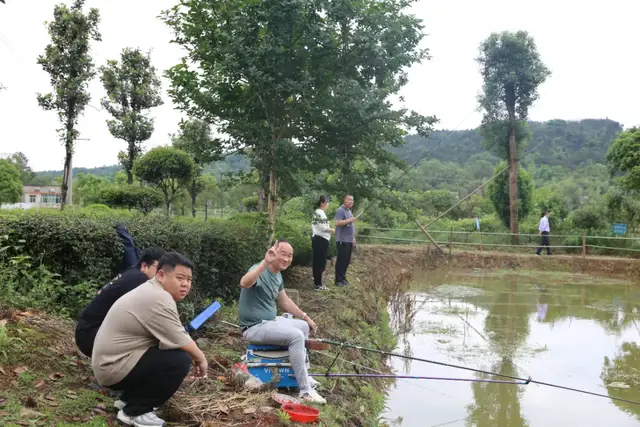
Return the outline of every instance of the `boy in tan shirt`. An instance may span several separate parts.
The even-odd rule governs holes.
[[[159,259],[156,276],[118,299],[110,309],[96,336],[92,357],[92,367],[97,381],[103,386],[123,391],[121,401],[115,402],[119,410],[117,417],[123,423],[137,427],[160,427],[165,422],[154,413],[154,409],[164,404],[178,389],[189,371],[193,360],[196,376],[206,376],[208,365],[205,357],[180,322],[176,304],[187,296],[191,286],[193,265],[190,260],[176,252],[168,252]]]

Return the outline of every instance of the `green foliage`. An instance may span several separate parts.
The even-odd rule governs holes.
[[[21,152],[15,152],[6,159],[13,164],[20,172],[20,178],[23,184],[27,185],[31,183],[34,178],[35,174],[31,169],[27,157]]]
[[[551,73],[541,60],[534,39],[525,31],[514,32],[505,31],[501,33],[493,33],[480,45],[478,61],[483,79],[483,91],[478,98],[479,103],[484,112],[483,124],[497,123],[509,120],[526,120],[528,116],[528,110],[539,97],[538,88],[547,79]]]
[[[164,196],[166,205],[166,213],[169,214],[171,204],[182,190],[187,186],[194,175],[195,164],[191,157],[184,151],[171,147],[156,147],[135,161],[133,171],[136,176],[143,182],[161,191]]]
[[[102,202],[101,193],[106,187],[110,185],[110,181],[108,179],[91,174],[81,173],[77,173],[74,179],[73,190],[73,197],[75,205],[85,206],[91,204],[100,203]]]
[[[69,307],[76,307],[70,300],[78,293],[83,295],[88,285],[92,294],[120,271],[123,252],[122,244],[114,228],[117,223],[123,223],[132,234],[138,247],[160,246],[168,250],[176,250],[188,256],[196,265],[194,291],[207,297],[233,301],[239,294],[239,280],[249,266],[263,258],[265,248],[255,243],[263,240],[267,224],[252,217],[250,222],[238,219],[211,221],[172,219],[160,216],[127,215],[86,210],[68,210],[61,212],[22,212],[0,216],[0,235],[8,235],[8,245],[20,247],[11,256],[27,257],[32,266],[26,270],[31,271],[34,266],[42,265],[65,285],[59,289],[57,284],[53,284],[52,297]],[[23,290],[33,287],[37,281],[26,281]]]
[[[62,2],[54,7],[54,20],[46,24],[52,42],[46,46],[44,55],[39,56],[37,62],[49,75],[53,92],[43,95],[37,94],[38,104],[45,110],[56,110],[62,126],[58,131],[61,141],[65,147],[65,158],[61,190],[62,208],[66,202],[68,186],[71,179],[71,162],[75,140],[80,136],[76,128],[80,117],[91,99],[87,86],[95,74],[93,61],[90,54],[90,40],[101,41],[101,36],[98,31],[99,15],[98,9],[93,8],[85,15],[82,10],[85,0],[75,0],[70,8]]]
[[[94,204],[87,206],[87,209],[95,211],[108,212],[112,211],[110,210],[112,209],[108,206],[103,204]]]
[[[496,212],[504,225],[508,227],[510,223],[509,199],[508,184],[508,174],[505,170],[487,186],[487,192]],[[533,198],[534,186],[530,175],[521,167],[519,167],[518,178],[518,196],[517,203],[519,204],[518,211],[518,221],[525,219],[530,212],[533,206]],[[503,161],[495,168],[495,174],[507,168],[507,162]]]
[[[187,187],[187,191],[191,197],[192,211],[192,216],[196,217],[196,200],[199,194],[206,190],[209,183],[206,179],[202,179],[202,175],[204,166],[218,160],[222,159],[222,141],[211,136],[211,130],[210,126],[206,121],[195,120],[182,121],[180,124],[180,133],[173,137],[173,146],[186,152],[192,157],[195,164],[194,174]]]
[[[601,230],[605,227],[605,222],[602,207],[594,204],[588,204],[572,212],[570,216],[572,223],[577,229],[586,231]]]
[[[242,204],[245,210],[249,212],[257,212],[259,208],[259,199],[257,195],[253,195],[255,196],[250,196],[242,199]]]
[[[14,203],[19,202],[23,192],[23,184],[21,180],[20,172],[16,166],[8,160],[0,159],[0,205],[3,203]]]
[[[139,49],[124,48],[121,54],[120,61],[108,60],[105,66],[100,67],[100,79],[108,96],[102,99],[102,105],[114,118],[106,121],[110,132],[115,138],[124,140],[128,143],[127,152],[119,155],[123,167],[127,175],[128,183],[133,184],[132,168],[135,160],[142,151],[141,144],[150,138],[154,129],[153,119],[148,116],[147,110],[164,104],[160,95],[161,83],[151,62],[150,55],[142,53]]]
[[[640,191],[640,127],[633,127],[620,133],[610,147],[606,157],[611,169],[612,176],[619,172],[626,174],[618,180],[625,189],[635,191]]]
[[[107,205],[111,207],[131,209],[135,209],[144,214],[148,214],[154,209],[161,205],[163,201],[163,196],[161,192],[155,189],[146,186],[134,185],[112,185],[103,189],[100,194],[100,199]]]
[[[215,124],[220,132],[230,137],[229,144],[249,154],[254,166],[263,178],[269,175],[269,210],[271,227],[275,224],[275,207],[279,180],[294,183],[297,170],[317,174],[329,164],[339,164],[343,172],[351,170],[351,160],[359,157],[371,159],[382,173],[393,158],[385,148],[403,143],[404,126],[425,132],[435,120],[402,110],[392,111],[388,98],[407,84],[406,68],[428,56],[418,46],[423,36],[419,20],[405,12],[412,0],[352,3],[348,9],[337,3],[282,0],[271,2],[249,2],[245,0],[182,0],[179,5],[163,14],[164,21],[175,31],[175,41],[187,51],[187,58],[167,72],[171,82],[170,95],[178,107],[190,115]]]

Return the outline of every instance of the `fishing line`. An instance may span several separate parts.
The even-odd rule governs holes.
[[[524,382],[562,389],[609,399],[611,399],[633,404],[640,405],[640,402],[611,396],[580,389],[534,380],[530,377],[526,379],[520,377],[497,373],[443,362],[403,355],[398,353],[384,351],[360,346],[352,344],[344,343],[323,339],[318,339],[317,341],[333,345],[353,348],[362,351],[372,352],[389,356],[398,357],[428,363],[465,370],[488,375],[501,377]]]
[[[371,378],[394,379],[434,380],[463,382],[486,383],[510,384],[513,385],[527,385],[529,381],[518,381],[498,380],[484,379],[462,378],[439,377],[421,376],[386,374],[369,374],[347,373],[325,373],[311,374],[310,372],[309,376],[324,377],[343,377],[347,378],[351,377],[358,378]]]
[[[388,185],[386,189],[381,193],[374,197],[373,199],[357,216],[361,215],[373,205],[381,196],[385,194],[398,184],[403,177],[412,169],[416,166],[423,160],[433,151],[438,148],[455,132],[459,129],[462,125],[476,110],[474,109],[465,116],[462,121],[451,130],[435,145],[426,150],[421,157],[408,167],[403,172],[393,183]],[[371,166],[373,166],[369,160],[365,158]]]

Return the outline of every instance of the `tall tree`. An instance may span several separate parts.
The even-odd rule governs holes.
[[[86,15],[82,10],[85,0],[75,0],[70,8],[62,3],[54,7],[54,21],[46,23],[52,43],[47,44],[44,55],[39,56],[37,61],[50,76],[53,92],[43,95],[37,94],[38,104],[45,110],[56,110],[63,127],[57,131],[65,148],[65,157],[61,190],[61,209],[72,201],[72,192],[68,191],[72,178],[72,159],[75,141],[80,134],[76,128],[79,118],[91,99],[87,89],[88,82],[95,76],[93,60],[90,55],[90,44],[92,40],[100,42],[101,36],[98,30],[99,18],[99,10],[92,7]]]
[[[3,203],[18,203],[23,193],[23,184],[20,177],[20,172],[16,166],[6,159],[0,159],[0,205]]]
[[[154,120],[148,116],[148,110],[163,104],[160,93],[161,83],[151,62],[150,55],[142,53],[139,49],[124,48],[121,54],[120,62],[113,60],[107,61],[107,65],[100,67],[100,78],[107,93],[107,97],[102,100],[102,105],[114,118],[106,122],[110,132],[115,138],[124,140],[128,144],[126,153],[121,152],[118,157],[127,175],[127,180],[130,185],[133,181],[132,169],[134,161],[138,157],[142,150],[141,144],[150,138],[154,130]]]
[[[212,136],[210,126],[207,122],[202,120],[193,119],[181,122],[179,133],[173,137],[173,143],[175,147],[188,153],[192,158],[195,164],[195,170],[187,189],[191,199],[192,211],[192,215],[195,219],[196,213],[196,200],[198,195],[206,189],[207,181],[202,179],[202,173],[206,165],[223,158],[222,151],[222,144],[221,140]]]
[[[187,187],[193,176],[195,165],[188,153],[173,147],[156,147],[149,151],[134,162],[133,172],[142,182],[151,186],[161,191],[164,196],[166,208],[166,214],[169,215],[172,202]]]
[[[178,107],[192,116],[207,120],[229,137],[230,145],[252,153],[252,160],[262,176],[268,176],[268,209],[272,239],[275,227],[277,191],[283,175],[294,175],[298,169],[315,173],[351,162],[359,155],[383,162],[393,157],[386,150],[391,145],[402,145],[405,129],[415,129],[424,134],[435,120],[406,111],[392,109],[389,97],[397,93],[407,83],[406,68],[428,57],[426,50],[418,48],[423,36],[421,21],[405,11],[415,0],[367,0],[356,3],[289,0],[258,2],[243,0],[181,0],[177,6],[163,14],[164,20],[175,31],[175,41],[187,51],[187,57],[167,72],[171,82],[170,95]]]
[[[611,175],[613,176],[618,173],[626,174],[618,179],[624,189],[637,192],[640,192],[640,127],[633,127],[620,133],[611,145],[607,154],[607,160],[609,164]]]
[[[29,164],[27,157],[21,152],[15,152],[9,156],[7,160],[9,160],[13,165],[17,167],[20,172],[20,177],[23,184],[27,185],[31,183],[35,176],[35,174],[32,170]]]
[[[482,125],[482,130],[485,140],[485,146],[507,160],[509,168],[509,208],[510,230],[517,245],[518,221],[518,154],[527,136],[527,128],[526,124],[529,108],[539,97],[538,88],[551,73],[542,61],[532,37],[525,31],[512,32],[506,31],[501,33],[492,33],[480,46],[480,53],[477,59],[484,80],[482,93],[478,97],[479,105],[484,114]]]

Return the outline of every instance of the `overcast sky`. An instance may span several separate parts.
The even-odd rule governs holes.
[[[405,106],[427,115],[436,115],[440,120],[437,128],[458,129],[473,128],[479,124],[480,116],[476,111],[476,96],[481,86],[481,80],[475,60],[480,42],[492,32],[525,29],[535,38],[542,58],[553,74],[540,89],[541,98],[529,112],[532,120],[599,118],[609,117],[628,127],[640,124],[640,83],[636,53],[638,49],[637,18],[640,14],[640,2],[632,0],[610,0],[606,2],[586,2],[578,0],[549,1],[485,0],[420,0],[412,11],[424,21],[426,36],[423,44],[431,50],[432,59],[410,69],[410,83],[404,88]],[[56,130],[59,126],[56,113],[43,111],[37,105],[36,92],[50,92],[49,77],[35,61],[49,41],[44,22],[51,19],[55,0],[6,0],[6,5],[0,4],[0,82],[8,89],[0,93],[0,154],[21,151],[28,157],[34,170],[62,169],[64,150],[57,138]],[[93,56],[98,66],[118,57],[122,48],[128,46],[152,51],[152,62],[162,72],[179,61],[181,54],[179,46],[168,44],[172,34],[157,17],[161,11],[172,6],[176,0],[88,0],[86,7],[99,7],[101,16],[100,30],[104,41],[93,45]],[[98,111],[104,92],[97,77],[90,86],[93,108],[88,108],[80,121],[81,138],[88,138],[77,143],[74,166],[93,167],[115,164],[117,153],[125,148],[126,143],[111,136],[106,127],[107,112]],[[144,148],[167,144],[181,117],[165,94],[165,105],[152,111],[156,125],[155,132]]]

